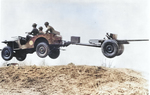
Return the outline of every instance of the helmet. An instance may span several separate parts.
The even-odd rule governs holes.
[[[36,27],[38,25],[35,23],[33,23],[32,27]]]
[[[47,22],[45,22],[44,25],[46,25],[46,26],[50,24]]]
[[[41,26],[40,25],[39,30],[43,30],[43,27]]]

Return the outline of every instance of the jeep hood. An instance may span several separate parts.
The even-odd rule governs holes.
[[[10,39],[2,41],[2,43],[6,43],[13,42],[18,40],[18,36],[14,36],[16,37],[11,37]]]

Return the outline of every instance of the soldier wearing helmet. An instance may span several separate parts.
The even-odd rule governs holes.
[[[43,29],[43,27],[41,25],[39,28],[39,34],[44,34]]]
[[[38,34],[39,32],[37,28],[36,29],[37,24],[35,23],[33,23],[32,28],[33,26],[33,30],[27,34],[30,34],[34,36]]]
[[[33,30],[27,34],[30,34],[34,36],[38,34],[39,34],[39,32],[37,28],[36,29],[37,24],[35,23],[33,23],[32,28],[33,26]],[[27,41],[32,37],[28,35],[27,35],[26,37],[26,41]]]
[[[51,26],[50,26],[48,22],[45,22],[44,24],[46,28],[47,28],[46,33],[52,33],[56,35],[60,35],[60,33],[54,30],[55,29]]]

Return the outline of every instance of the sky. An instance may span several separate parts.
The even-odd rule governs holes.
[[[150,26],[150,18],[149,20],[150,14],[149,15],[150,8],[150,4],[149,0],[81,0],[22,0],[1,0],[0,34],[0,41],[7,40],[14,36],[26,36],[25,32],[30,32],[32,29],[32,24],[37,22],[38,26],[36,27],[43,26],[45,32],[44,22],[48,21],[55,29],[55,30],[59,31],[63,38],[63,40],[70,41],[70,36],[81,36],[81,43],[87,43],[91,39],[103,39],[107,33],[113,33],[118,35],[118,39],[150,39],[150,32],[149,34]],[[102,53],[100,48],[91,47],[87,47],[72,45],[62,48],[66,51],[61,51],[59,58],[55,59],[51,59],[48,57],[44,58],[39,58],[36,53],[32,54],[28,54],[26,60],[19,63],[30,65],[41,65],[45,62],[46,65],[66,65],[71,62],[77,65],[84,65],[101,66],[105,64],[109,67],[122,68],[129,68],[145,72],[149,72],[149,65],[150,61],[149,57],[150,52],[149,50],[150,46],[149,42],[132,42],[128,45],[124,45],[125,47],[124,53],[120,56],[110,59],[105,57]],[[2,66],[5,61],[0,57],[0,65]],[[7,45],[0,43],[0,47],[1,49]],[[18,62],[14,57],[10,62]]]

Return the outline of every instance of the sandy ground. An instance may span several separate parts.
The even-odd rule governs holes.
[[[14,66],[4,67],[0,68],[0,95],[149,95],[148,90],[148,85],[147,81],[143,77],[140,72],[135,71],[130,69],[115,68],[111,68],[92,66],[77,66],[71,63],[71,64],[66,65],[62,66],[18,66],[20,67]]]

